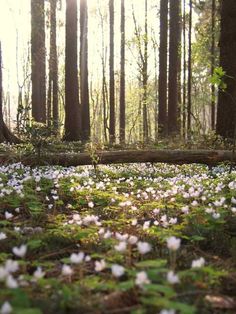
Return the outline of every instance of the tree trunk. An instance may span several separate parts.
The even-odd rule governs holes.
[[[185,140],[186,136],[186,0],[184,0],[183,7],[183,97],[182,116],[182,121],[183,137]]]
[[[142,74],[143,77],[143,139],[144,143],[147,143],[149,139],[148,126],[148,119],[147,106],[148,90],[147,92],[148,84],[148,19],[147,14],[148,14],[147,10],[148,10],[147,0],[145,0],[145,27],[144,46],[143,75]]]
[[[221,23],[220,46],[220,65],[226,73],[225,77],[223,79],[226,86],[226,90],[219,90],[218,106],[217,117],[217,126],[216,130],[218,134],[225,138],[232,138],[235,136],[236,100],[236,57],[235,59],[236,51],[236,0],[224,0],[221,4]]]
[[[180,13],[180,0],[170,0],[170,32],[169,39],[170,37],[169,50],[169,87],[168,91],[169,95],[168,100],[168,135],[177,134],[178,130],[178,69],[179,71],[178,64],[179,45]]]
[[[97,164],[110,164],[133,163],[144,163],[148,162],[155,163],[184,164],[193,164],[191,163],[204,164],[213,166],[223,162],[231,162],[236,165],[236,156],[231,151],[209,150],[190,150],[186,151],[174,150],[135,150],[131,151],[97,151],[96,156],[98,161]],[[42,155],[40,160],[35,156],[29,156],[19,160],[26,165],[58,165],[65,166],[94,165],[94,160],[90,153],[76,153],[74,154],[48,154]],[[4,154],[0,154],[0,164],[8,162],[9,155]],[[17,160],[17,156],[11,156],[9,157],[14,157],[14,160]]]
[[[190,139],[192,130],[191,129],[191,124],[192,104],[192,3],[193,5],[192,0],[190,0],[189,5],[190,5],[189,22],[189,29],[188,44],[189,48],[188,53],[188,90],[187,117],[187,135],[188,139]]]
[[[64,139],[68,141],[77,141],[81,139],[81,110],[79,102],[78,70],[77,43],[77,0],[66,0],[66,36],[65,59],[65,135]]]
[[[88,19],[87,4],[87,0],[80,0],[80,84],[81,94],[80,92],[81,99],[82,121],[82,141],[88,141],[90,137],[90,119],[89,100],[89,96],[88,73]]]
[[[31,53],[32,75],[32,115],[35,121],[39,122],[46,123],[46,59],[45,36],[45,21],[44,4],[44,0],[31,0]]]
[[[3,116],[3,89],[2,82],[3,84],[2,73],[2,56],[1,41],[0,44],[0,143],[4,142],[13,143],[18,143],[20,142],[19,139],[14,136],[7,127],[4,121]]]
[[[159,99],[158,103],[159,103],[158,107],[159,111],[158,120],[158,134],[161,136],[165,136],[167,133],[167,63],[168,35],[168,0],[161,0],[160,5],[160,39],[159,62]]]
[[[213,76],[215,68],[215,41],[216,33],[215,35],[216,28],[215,30],[216,8],[216,0],[212,0],[212,18],[211,33],[212,31],[211,40],[211,76]],[[212,130],[215,130],[215,109],[216,105],[215,96],[215,84],[212,84],[211,87],[211,99],[212,97],[211,106],[211,126]]]
[[[114,0],[109,0],[109,5],[110,25],[110,58],[109,62],[110,82],[109,91],[110,91],[109,95],[110,109],[109,133],[109,139],[111,144],[115,142],[115,88],[114,67]]]
[[[121,46],[120,59],[121,57],[120,64],[120,143],[123,144],[125,143],[125,111],[126,107],[125,102],[125,7],[124,0],[121,0],[121,29],[120,27],[121,35]]]
[[[50,33],[50,60],[51,64],[50,64],[52,91],[52,112],[53,126],[56,131],[58,130],[59,126],[59,114],[58,93],[58,70],[57,49],[57,27],[56,23],[57,19],[56,12],[57,4],[57,0],[50,0],[50,22],[51,26]]]

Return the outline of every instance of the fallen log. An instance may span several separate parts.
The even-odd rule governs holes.
[[[211,166],[224,162],[236,163],[236,154],[234,154],[230,151],[216,150],[132,150],[124,151],[98,151],[93,157],[88,153],[64,153],[54,154],[50,153],[44,154],[40,157],[30,155],[30,156],[21,158],[16,156],[9,158],[9,155],[0,154],[0,163],[21,162],[26,165],[36,166],[37,165],[49,165],[72,166],[86,165],[103,164],[139,163],[143,163],[147,162],[156,163],[183,164],[189,164],[193,163],[204,164]]]

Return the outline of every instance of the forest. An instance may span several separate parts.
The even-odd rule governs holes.
[[[236,0],[0,0],[0,314],[236,314],[236,51]]]

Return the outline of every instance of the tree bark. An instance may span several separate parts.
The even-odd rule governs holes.
[[[89,98],[89,94],[88,71],[88,23],[87,0],[80,0],[80,89],[82,117],[82,140],[86,142],[90,137],[90,119]]]
[[[169,39],[170,37],[169,48],[169,86],[168,93],[169,94],[168,101],[168,134],[170,135],[178,133],[178,69],[179,71],[178,64],[179,45],[180,15],[180,0],[170,0],[170,32]]]
[[[215,64],[216,54],[215,50],[216,32],[215,23],[216,25],[216,0],[212,0],[212,14],[211,21],[212,19],[211,31],[212,35],[211,33],[211,76],[213,76],[215,68]],[[212,97],[211,104],[211,126],[212,130],[215,130],[215,115],[216,111],[215,109],[216,105],[215,94],[216,89],[215,88],[215,84],[212,84],[211,87],[211,99]]]
[[[236,156],[231,151],[191,150],[187,151],[173,150],[142,150],[136,151],[117,151],[97,152],[96,154],[98,158],[98,164],[110,164],[133,163],[143,163],[147,162],[156,163],[183,164],[190,164],[194,163],[201,164],[205,164],[211,166],[224,162],[230,162],[234,164],[236,163]],[[70,166],[89,165],[93,165],[94,161],[90,154],[86,153],[80,153],[78,154],[48,154],[42,155],[40,160],[35,156],[30,156],[20,160],[24,165],[53,165]],[[8,162],[9,156],[1,153],[0,158],[0,164]],[[11,161],[13,157],[17,161],[17,156],[10,156]]]
[[[165,136],[167,133],[167,60],[168,38],[168,0],[161,0],[160,5],[160,38],[159,61],[159,94],[158,107],[159,111],[158,120],[158,134],[161,136]]]
[[[109,0],[109,5],[110,25],[110,49],[109,64],[110,80],[109,93],[110,111],[109,132],[109,139],[111,144],[115,142],[115,87],[114,66],[114,0]]]
[[[189,46],[188,53],[188,91],[187,110],[187,135],[188,139],[190,139],[192,130],[191,129],[191,124],[192,104],[192,7],[193,3],[192,0],[190,0],[189,5],[190,5],[189,22],[189,27],[188,46]]]
[[[125,143],[125,111],[126,107],[125,100],[125,7],[124,0],[121,0],[121,24],[120,28],[121,34],[121,39],[120,66],[120,143],[123,144]]]
[[[148,84],[148,11],[148,7],[147,0],[145,0],[145,30],[144,45],[143,74],[142,76],[143,80],[143,139],[144,143],[148,143],[149,139],[148,124],[148,111],[147,107],[148,91],[147,92]]]
[[[226,89],[224,90],[220,89],[219,92],[218,102],[217,119],[217,123],[216,132],[223,137],[232,139],[235,135],[236,111],[236,60],[235,56],[236,54],[236,0],[224,0],[221,4],[221,23],[220,46],[220,65],[226,73],[226,74],[223,80],[226,85]]]
[[[79,101],[79,94],[78,73],[77,40],[77,0],[66,0],[66,36],[65,59],[65,135],[64,139],[68,141],[77,141],[81,139],[81,109]]]
[[[32,117],[38,122],[46,123],[46,59],[45,36],[45,21],[44,4],[44,0],[31,0],[31,53],[32,75]]]

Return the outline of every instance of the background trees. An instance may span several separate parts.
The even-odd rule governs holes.
[[[30,1],[31,7],[31,42],[32,61],[24,51],[24,63],[21,59],[21,47],[17,48],[19,73],[25,73],[25,78],[18,80],[18,86],[23,86],[19,81],[26,82],[25,87],[19,89],[20,108],[28,111],[27,115],[18,111],[17,119],[19,124],[23,116],[33,117],[40,122],[54,122],[54,127],[59,129],[60,135],[65,134],[65,139],[87,141],[91,139],[113,144],[126,142],[130,144],[137,142],[151,143],[167,136],[181,136],[190,139],[200,133],[206,134],[215,127],[217,94],[215,84],[211,83],[210,78],[219,64],[219,49],[217,45],[220,30],[219,17],[219,0],[195,1],[191,0],[177,1],[160,0],[156,4],[155,0],[127,1],[103,1],[93,2],[89,0],[73,1],[40,0]],[[27,80],[27,65],[32,65],[32,83]],[[31,104],[27,100],[32,88],[32,112],[28,109]],[[62,39],[64,29],[66,33],[66,40]],[[217,115],[220,120],[221,112],[220,108]],[[78,15],[80,26],[77,31]],[[66,122],[59,126],[59,120]],[[232,4],[227,1],[227,9]],[[7,94],[6,83],[3,87]],[[223,134],[217,127],[217,133]],[[79,65],[77,56],[79,50]],[[77,2],[81,4],[77,9]],[[20,28],[17,34],[21,34]]]

